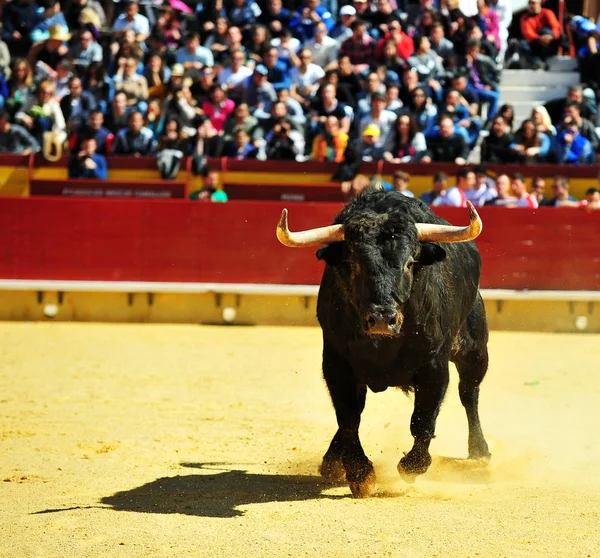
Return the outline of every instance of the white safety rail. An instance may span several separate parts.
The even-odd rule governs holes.
[[[197,294],[212,293],[245,295],[316,296],[319,288],[317,285],[293,285],[271,284],[158,282],[100,281],[27,280],[5,280],[0,280],[0,291],[101,292],[140,293],[182,293]],[[600,301],[600,291],[525,290],[495,289],[481,289],[481,295],[486,300],[515,300],[524,301],[528,300],[553,301]]]

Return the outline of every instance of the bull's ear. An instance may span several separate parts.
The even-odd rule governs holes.
[[[437,244],[427,242],[422,244],[421,249],[420,255],[418,261],[421,266],[427,266],[442,261],[446,258],[446,251]]]
[[[330,265],[339,265],[343,260],[343,242],[335,242],[324,246],[318,249],[316,253],[318,259],[324,261]]]

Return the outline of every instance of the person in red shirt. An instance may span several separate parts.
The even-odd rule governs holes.
[[[539,69],[544,67],[546,59],[556,54],[558,50],[561,33],[560,25],[556,16],[550,9],[542,8],[541,0],[528,0],[528,11],[522,15],[520,21],[521,32],[524,39],[521,44],[524,51],[532,57],[532,64],[535,69]]]
[[[377,47],[378,56],[380,56],[386,42],[393,40],[396,44],[398,55],[401,59],[406,60],[414,53],[414,44],[412,38],[402,31],[401,25],[399,21],[393,18],[387,24],[388,33],[386,32],[383,39],[379,40]]]

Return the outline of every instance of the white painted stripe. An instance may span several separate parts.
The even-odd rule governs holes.
[[[156,282],[100,281],[26,280],[20,280],[0,279],[0,290],[9,291],[53,291],[76,292],[175,293],[225,293],[247,295],[315,296],[320,288],[316,285],[249,284],[223,283]],[[527,300],[592,301],[600,300],[600,291],[521,290],[497,289],[482,289],[481,294],[485,300]]]

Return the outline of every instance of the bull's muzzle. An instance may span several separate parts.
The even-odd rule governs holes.
[[[365,325],[366,332],[370,335],[394,335],[398,333],[402,324],[403,318],[402,314],[398,312],[395,308],[373,305],[369,310],[366,316]]]

